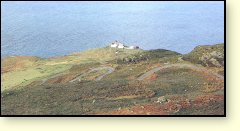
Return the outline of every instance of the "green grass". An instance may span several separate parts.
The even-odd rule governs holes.
[[[56,65],[52,66],[41,66],[27,69],[23,71],[10,72],[2,74],[1,77],[1,81],[2,81],[1,85],[1,89],[3,90],[10,89],[17,86],[24,86],[31,83],[32,81],[46,77],[62,72],[67,70],[70,69],[71,65]]]

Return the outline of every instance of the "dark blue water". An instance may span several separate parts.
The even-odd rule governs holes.
[[[44,57],[48,57],[62,55],[66,55],[73,52],[77,52],[93,48],[104,47],[114,40],[118,40],[133,45],[137,45],[146,50],[151,49],[162,48],[176,51],[182,53],[189,53],[196,45],[214,44],[224,42],[224,2],[1,2],[1,57],[12,55],[27,55]]]

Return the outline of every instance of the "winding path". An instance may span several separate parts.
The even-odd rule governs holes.
[[[140,81],[143,80],[148,77],[154,73],[159,71],[163,69],[175,67],[180,68],[187,68],[201,72],[206,72],[214,76],[218,79],[223,80],[224,78],[225,77],[214,72],[208,70],[203,67],[196,66],[191,64],[172,64],[164,66],[160,67],[157,67],[145,73],[136,79]]]
[[[106,75],[111,74],[114,70],[114,68],[106,66],[103,67],[100,67],[91,69],[87,72],[80,75],[74,79],[68,82],[82,81],[81,80],[81,78],[86,75],[94,71],[96,71],[106,69],[109,71],[104,74],[96,78],[95,81],[98,81],[105,77]]]
[[[200,72],[205,72],[216,77],[216,78],[220,80],[224,80],[224,76],[223,76],[212,71],[210,71],[203,67],[198,66],[191,64],[171,64],[167,65],[160,67],[153,68],[153,69],[145,73],[139,77],[138,76],[137,80],[141,81],[148,77],[156,72],[157,72],[163,69],[170,68],[186,68],[194,70]],[[108,71],[100,76],[98,76],[95,80],[95,81],[99,81],[107,75],[112,73],[115,69],[111,67],[107,66],[102,66],[104,67],[99,67],[90,69],[89,71],[82,74],[78,76],[69,82],[81,81],[81,78],[94,71],[98,71],[100,70],[107,69]],[[47,80],[58,76],[62,75],[62,73],[60,73],[48,78],[43,79],[41,84],[45,83]]]

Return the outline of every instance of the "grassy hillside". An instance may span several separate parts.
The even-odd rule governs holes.
[[[42,59],[37,57],[24,56],[8,57],[2,60],[1,71],[2,72],[1,77],[2,82],[1,86],[2,90],[14,88],[17,86],[23,86],[29,84],[34,81],[36,80],[40,80],[44,78],[50,77],[59,73],[66,71],[75,65],[91,63],[93,64],[98,63],[105,63],[114,59],[121,58],[137,53],[144,51],[142,50],[134,50],[118,49],[106,47],[104,48],[92,49],[84,52],[78,53],[73,54],[68,56],[58,57],[46,59]],[[116,51],[118,51],[118,53],[116,56]]]
[[[1,87],[1,98],[2,102],[1,107],[2,114],[8,115],[13,114],[32,114],[36,115],[45,114],[51,115],[62,114],[68,115],[109,114],[120,114],[124,115],[131,114],[154,115],[207,114],[212,115],[223,114],[224,108],[224,91],[224,83],[223,76],[218,74],[219,69],[225,70],[222,67],[210,68],[197,65],[199,57],[203,57],[203,54],[214,52],[221,52],[221,45],[217,45],[212,48],[208,46],[198,47],[192,52],[183,56],[185,60],[181,59],[182,55],[176,52],[160,49],[147,51],[138,49],[133,50],[109,48],[109,47],[94,49],[61,57],[56,57],[47,59],[43,59],[32,57],[20,59],[12,58],[7,58],[2,61],[1,69],[6,69],[10,63],[12,65],[10,69],[1,73],[1,78],[2,82]],[[138,80],[139,76],[150,74],[144,80]],[[156,70],[152,74],[150,70]],[[20,66],[22,68],[14,68]]]

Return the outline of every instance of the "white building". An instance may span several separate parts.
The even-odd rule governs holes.
[[[126,47],[126,46],[120,43],[118,46],[118,48],[122,48],[122,49]]]
[[[118,46],[118,44],[114,43],[113,42],[110,46],[110,47],[117,48]]]
[[[117,48],[122,48],[122,49],[126,47],[125,45],[117,41],[113,41],[115,42],[111,43],[110,47]]]
[[[139,49],[139,47],[137,46],[130,46],[125,49]]]
[[[130,46],[126,49],[136,49],[136,47],[134,46]]]
[[[111,43],[110,47],[114,48],[118,48],[125,49],[123,48],[128,49],[139,49],[139,47],[137,46],[129,46],[129,47],[117,41],[113,41],[115,42]]]

